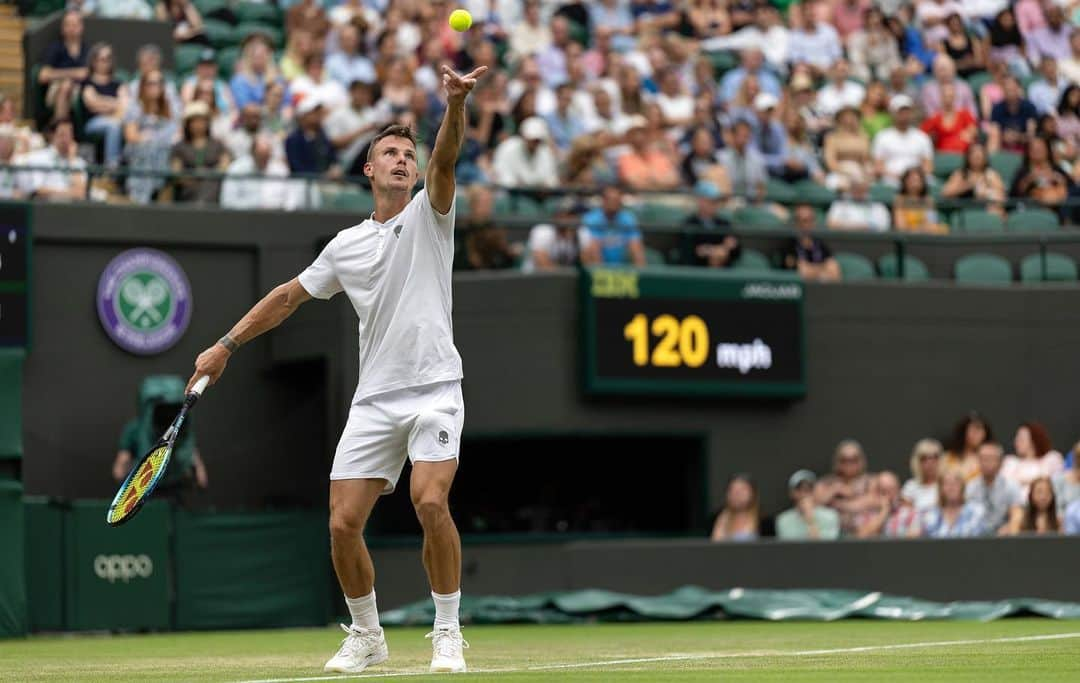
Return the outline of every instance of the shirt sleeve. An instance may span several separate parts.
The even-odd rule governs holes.
[[[434,220],[438,227],[445,231],[452,232],[455,226],[456,204],[456,192],[448,211],[444,214],[439,213],[431,203],[430,199],[425,188],[422,192],[423,196],[422,200],[428,212],[433,216]]]
[[[328,299],[337,293],[344,290],[338,278],[334,264],[334,254],[337,244],[336,238],[326,246],[313,263],[300,274],[298,278],[301,285],[312,297],[320,299]]]
[[[127,451],[136,456],[138,424],[138,420],[131,420],[125,424],[118,445],[118,450],[123,451]]]

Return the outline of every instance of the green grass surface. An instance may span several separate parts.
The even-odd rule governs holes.
[[[851,621],[831,623],[700,622],[694,623],[521,626],[477,626],[464,629],[471,648],[465,652],[472,673],[453,677],[455,681],[532,680],[584,681],[835,680],[1039,680],[1080,680],[1080,622],[1016,619],[986,623],[964,622],[910,623]],[[341,631],[325,629],[186,633],[118,636],[45,636],[0,642],[0,681],[170,681],[333,680],[372,678],[391,673],[394,681],[430,677],[406,675],[426,671],[431,648],[422,629],[403,628],[387,630],[391,661],[357,676],[324,675],[321,665],[335,652]],[[1064,637],[1036,640],[1017,639],[1056,635]]]

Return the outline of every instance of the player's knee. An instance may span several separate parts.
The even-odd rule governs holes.
[[[329,526],[332,541],[354,541],[362,535],[363,527],[363,523],[359,516],[335,510],[331,512]]]
[[[447,501],[441,497],[434,497],[422,496],[414,501],[414,507],[418,519],[422,527],[427,528],[435,528],[443,524],[449,517],[449,511]]]

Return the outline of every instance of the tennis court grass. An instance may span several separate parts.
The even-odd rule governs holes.
[[[1002,680],[1080,680],[1080,622],[1016,619],[985,623],[968,622],[912,623],[849,621],[830,623],[699,622],[692,623],[466,627],[470,674],[454,676],[454,681],[557,681],[858,680]],[[0,642],[0,681],[263,681],[372,679],[391,673],[393,680],[415,680],[411,674],[424,672],[431,653],[422,629],[403,628],[387,630],[392,660],[357,677],[324,675],[321,664],[336,650],[341,633],[335,628],[320,629],[129,635],[42,636]]]

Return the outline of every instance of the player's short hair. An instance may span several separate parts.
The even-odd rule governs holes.
[[[395,124],[389,126],[381,131],[372,139],[367,152],[367,161],[371,161],[373,154],[378,142],[383,139],[389,137],[401,137],[407,139],[416,147],[416,138],[414,132],[409,126]]]

